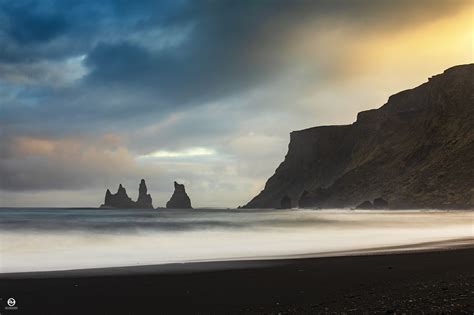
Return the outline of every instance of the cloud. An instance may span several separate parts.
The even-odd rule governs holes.
[[[46,138],[24,137],[11,138],[6,142],[2,142],[2,153],[0,157],[0,172],[2,176],[0,183],[0,189],[16,191],[29,190],[46,190],[55,189],[60,190],[81,189],[96,185],[99,183],[127,175],[134,172],[133,158],[126,148],[121,145],[114,135],[104,135],[96,139],[86,139],[78,137],[72,138]]]
[[[137,156],[137,160],[161,159],[184,159],[188,158],[207,157],[216,155],[215,151],[211,149],[203,147],[192,147],[185,150],[177,151],[158,150],[151,152],[147,154]]]
[[[131,117],[147,121],[147,117],[163,119],[172,112],[243,94],[286,76],[296,68],[304,68],[307,73],[312,73],[308,80],[326,80],[334,76],[341,77],[350,69],[352,44],[365,43],[364,39],[371,36],[391,36],[390,32],[413,28],[427,21],[435,20],[464,8],[470,2],[457,0],[448,4],[444,1],[360,1],[317,1],[292,3],[285,1],[260,2],[206,1],[196,3],[184,1],[145,1],[138,3],[119,1],[91,1],[66,3],[62,1],[31,2],[27,1],[6,2],[1,5],[0,34],[4,47],[0,52],[4,79],[10,84],[41,84],[44,90],[20,93],[14,103],[4,104],[4,116],[10,125],[26,120],[49,120],[48,125],[38,126],[36,132],[64,132],[63,121],[69,119],[68,127],[82,128],[70,125],[95,124],[94,128],[112,124]],[[67,68],[71,60],[76,60],[73,72]],[[31,101],[45,105],[30,108]],[[50,90],[64,84],[64,90]],[[45,24],[44,31],[33,31]],[[56,71],[65,66],[63,74]]]
[[[84,56],[79,56],[75,57],[72,57],[65,60],[57,61],[43,61],[32,63],[11,64],[7,63],[0,63],[0,79],[19,85],[27,86],[31,85],[57,87],[69,85],[78,80],[87,74],[87,70],[82,63]]]
[[[45,7],[41,7],[39,3],[31,2],[14,1],[9,4],[5,2],[2,6],[3,14],[5,18],[4,24],[4,32],[12,39],[17,42],[24,44],[35,42],[45,42],[53,39],[66,31],[69,25],[64,16],[59,12],[52,12],[49,10],[41,10]]]

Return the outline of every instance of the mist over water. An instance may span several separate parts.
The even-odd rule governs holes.
[[[229,210],[220,209],[176,210],[109,210],[87,209],[17,209],[2,208],[0,212],[0,272],[17,272],[129,266],[210,260],[228,260],[270,258],[285,256],[322,255],[374,248],[474,237],[474,213],[466,211],[360,211],[338,210]]]

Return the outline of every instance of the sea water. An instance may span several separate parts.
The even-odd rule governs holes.
[[[359,250],[366,250],[456,239],[466,239],[471,243],[474,236],[474,211],[385,211],[321,210],[238,210],[216,209],[172,210],[134,210],[35,208],[0,208],[0,273],[95,268],[160,264],[199,261],[210,261],[334,255],[341,255]]]

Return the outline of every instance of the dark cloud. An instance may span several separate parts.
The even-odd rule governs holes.
[[[312,1],[232,1],[154,1],[150,0],[138,1],[112,0],[96,1],[92,0],[80,1],[69,0],[63,1],[51,1],[18,0],[0,2],[0,34],[3,46],[0,52],[0,59],[33,60],[62,58],[80,53],[87,54],[94,46],[102,42],[119,41],[133,34],[139,34],[151,29],[162,29],[168,31],[191,23],[195,25],[193,36],[174,54],[191,53],[196,53],[196,63],[213,52],[217,55],[239,57],[243,59],[256,56],[261,52],[266,52],[260,57],[267,58],[269,45],[276,48],[293,28],[315,19],[333,19],[333,27],[340,23],[351,23],[364,30],[380,30],[386,28],[402,28],[446,15],[470,2],[466,0],[446,1],[442,0],[396,1],[387,0],[373,1],[368,0],[356,1],[345,0],[333,1],[328,0]]]
[[[0,61],[7,62],[33,62],[39,60],[61,58],[75,52],[77,45],[73,45],[73,41],[65,40],[63,44],[54,41],[69,33],[73,32],[76,27],[75,21],[69,19],[69,10],[62,10],[61,5],[50,1],[5,1],[0,4],[0,37],[3,43],[0,53]]]
[[[17,68],[25,77],[42,76],[30,69],[38,70],[38,66],[30,63],[45,61],[67,63],[69,57],[86,56],[82,65],[89,74],[66,89],[59,91],[42,82],[43,90],[36,100],[23,95],[32,94],[25,91],[18,95],[17,102],[2,104],[8,125],[15,124],[16,118],[48,120],[47,128],[53,128],[58,121],[57,133],[65,128],[60,122],[73,118],[69,124],[96,121],[99,126],[114,120],[153,114],[158,117],[180,108],[199,105],[221,98],[235,95],[286,74],[292,63],[286,57],[288,40],[296,30],[310,22],[333,20],[333,27],[346,22],[364,32],[379,31],[384,28],[407,27],[456,9],[466,2],[459,0],[449,2],[443,1],[336,1],[139,1],[7,1],[0,6],[0,34],[4,43],[0,53],[0,62],[22,62],[27,64]],[[45,64],[41,69],[46,72],[54,65]],[[123,94],[128,94],[128,104],[116,99],[124,100]],[[30,107],[31,100],[39,105]],[[31,88],[23,85],[22,90]],[[320,24],[323,29],[329,26]],[[309,27],[318,27],[317,23]],[[4,79],[11,80],[12,75]]]
[[[26,44],[34,42],[46,42],[51,40],[66,31],[69,25],[62,14],[58,12],[52,14],[48,12],[41,13],[36,10],[38,6],[33,3],[21,3],[13,2],[13,7],[7,7],[3,4],[3,9],[9,18],[5,32],[8,36],[10,38],[22,44]]]
[[[357,24],[361,31],[379,31],[384,27],[410,27],[415,19],[418,24],[425,18],[442,13],[457,6],[438,1],[431,1],[431,6],[402,1],[394,5],[394,1],[363,1],[357,4],[353,1],[301,1],[297,2],[281,1],[209,1],[207,2],[193,2],[166,22],[174,24],[192,25],[192,29],[187,38],[178,46],[156,52],[151,51],[145,47],[127,42],[97,45],[88,55],[87,64],[93,70],[87,79],[94,84],[109,84],[137,88],[149,88],[156,91],[161,101],[170,106],[195,105],[221,97],[239,93],[243,90],[253,87],[268,78],[273,78],[285,72],[290,65],[285,61],[287,50],[285,45],[295,30],[313,20],[326,19],[331,16],[340,22]],[[147,27],[155,20],[153,15],[148,21]]]
[[[106,0],[102,1],[86,0],[81,1],[73,0],[46,0],[42,1],[28,0],[20,0],[18,1],[3,1],[0,5],[0,39],[2,39],[2,46],[0,50],[0,61],[17,62],[32,62],[40,60],[55,60],[62,59],[80,54],[86,54],[98,43],[117,39],[135,32],[140,32],[150,28],[163,27],[171,27],[174,22],[169,19],[177,8],[173,4],[181,1],[134,1]]]

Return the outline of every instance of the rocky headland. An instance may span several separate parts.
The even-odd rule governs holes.
[[[316,127],[292,132],[287,155],[260,193],[247,204],[244,208],[279,208],[300,207],[333,208],[337,207],[388,208],[474,208],[474,73],[474,64],[453,67],[431,78],[425,83],[413,89],[403,91],[390,97],[387,103],[378,109],[364,111],[359,113],[355,122],[350,125]]]
[[[191,201],[185,190],[185,186],[176,182],[174,182],[174,192],[170,199],[166,204],[166,208],[177,209],[192,209],[191,202]]]

